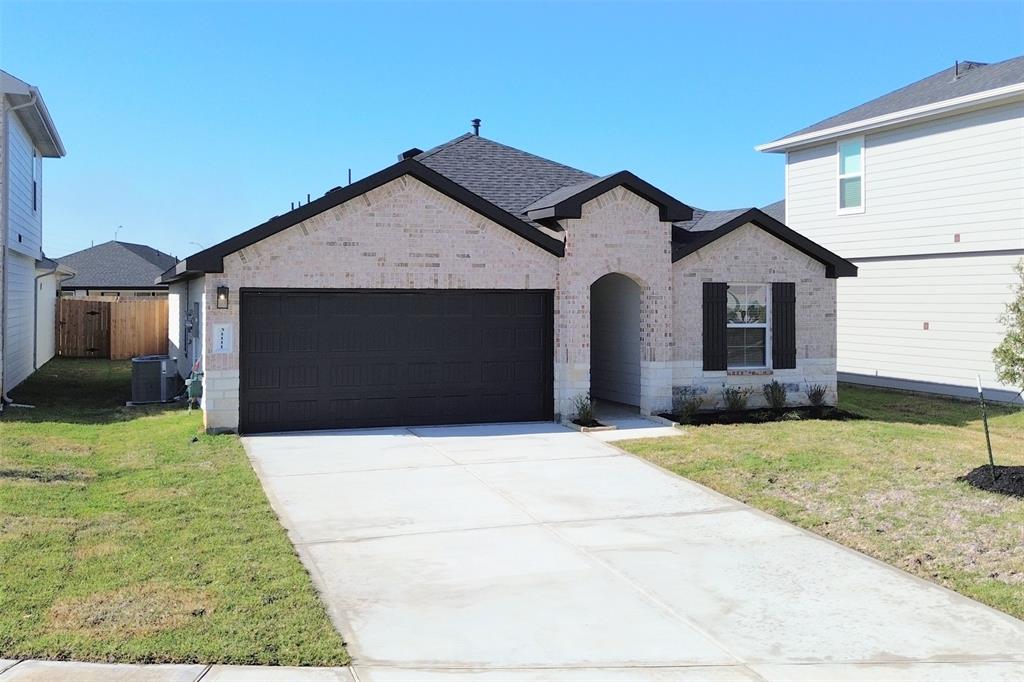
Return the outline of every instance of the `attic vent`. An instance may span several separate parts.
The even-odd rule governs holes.
[[[403,152],[399,155],[399,161],[404,160],[412,158],[418,155],[423,153],[423,150],[414,147]]]
[[[968,61],[960,62],[956,60],[954,68],[954,80],[958,79],[967,73],[969,70],[986,65],[985,63]]]

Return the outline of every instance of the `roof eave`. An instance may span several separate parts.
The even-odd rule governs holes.
[[[989,105],[1024,95],[1024,82],[943,101],[890,113],[867,119],[804,134],[793,135],[753,147],[756,151],[770,153],[779,153],[829,140],[838,137],[857,134],[874,129],[902,125],[919,120]]]
[[[66,155],[66,151],[55,125],[38,88],[12,77],[4,80],[5,94],[27,99],[31,106],[16,110],[15,113],[29,115],[27,112],[31,112],[37,120],[38,127],[44,132],[45,136],[34,134],[35,130],[29,130],[33,143],[43,156],[47,158],[59,158]],[[27,102],[22,102],[13,106],[19,106]]]
[[[691,241],[683,243],[676,242],[678,249],[674,249],[673,263],[710,244],[743,225],[751,223],[791,246],[824,264],[827,278],[857,277],[857,266],[797,232],[757,208],[746,211],[713,230],[709,230]]]
[[[189,269],[187,263],[187,259],[180,261],[153,280],[155,285],[164,285],[175,282],[190,279],[201,276],[205,273],[201,270]]]

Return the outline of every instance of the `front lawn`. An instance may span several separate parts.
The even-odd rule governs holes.
[[[758,424],[687,427],[685,437],[625,442],[618,445],[659,465],[810,530],[1019,617],[1024,617],[1024,500],[985,492],[954,480],[988,460],[978,404],[841,385],[839,407],[867,418],[848,421],[799,421]],[[990,409],[990,425],[997,464],[1024,465],[1024,410]]]
[[[0,418],[0,658],[37,658],[127,662],[182,662],[297,665],[338,665],[348,663],[343,644],[267,500],[236,436],[202,435],[200,413],[173,407],[124,408],[130,392],[130,362],[54,359],[11,393],[16,402],[36,405],[33,409],[11,407]]]

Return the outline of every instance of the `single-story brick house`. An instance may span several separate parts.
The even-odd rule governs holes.
[[[573,416],[573,398],[581,394],[637,406],[646,414],[670,409],[674,388],[687,386],[717,402],[723,385],[758,386],[774,378],[789,385],[795,402],[805,400],[808,385],[825,384],[834,400],[836,376],[836,277],[855,276],[857,268],[755,208],[711,212],[692,208],[627,171],[599,177],[468,133],[427,151],[409,149],[393,165],[181,261],[159,279],[169,285],[171,350],[183,375],[197,360],[204,373],[203,409],[208,430],[254,432],[299,429],[559,419]]]

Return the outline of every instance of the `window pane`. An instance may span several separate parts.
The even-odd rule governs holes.
[[[839,148],[840,164],[840,175],[853,174],[861,173],[861,144],[860,140],[852,140],[840,144]]]
[[[766,287],[759,285],[729,285],[728,289],[727,308],[728,322],[733,323],[766,323]]]
[[[861,177],[853,177],[851,178],[845,178],[840,180],[840,208],[855,208],[861,206]]]
[[[727,363],[729,368],[756,367],[766,367],[765,338],[765,328],[728,328],[727,333]]]

